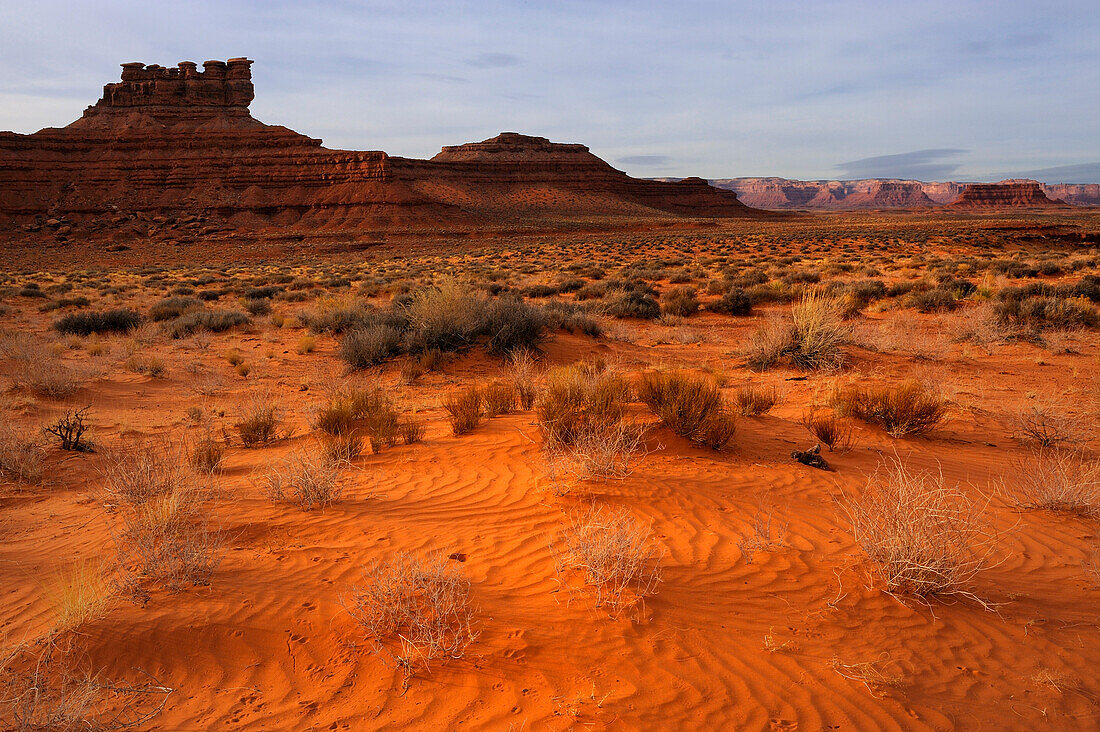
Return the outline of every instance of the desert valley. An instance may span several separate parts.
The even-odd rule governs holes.
[[[255,120],[250,59],[166,67],[129,62],[78,121],[32,134],[0,133],[0,368],[4,422],[0,427],[0,729],[497,729],[1092,729],[1100,723],[1098,604],[1100,597],[1100,209],[1093,189],[1020,181],[927,189],[902,180],[654,179],[627,176],[581,145],[510,132],[418,159],[325,147],[319,139]]]

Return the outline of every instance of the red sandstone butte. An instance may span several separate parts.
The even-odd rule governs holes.
[[[319,230],[428,227],[449,223],[473,226],[500,223],[519,211],[549,220],[580,215],[732,217],[760,214],[740,203],[735,193],[714,188],[699,178],[673,183],[634,179],[608,165],[582,145],[558,144],[542,138],[506,133],[484,142],[448,147],[431,160],[405,159],[377,151],[363,152],[326,149],[319,141],[283,127],[259,123],[248,111],[254,95],[249,59],[235,58],[226,62],[180,63],[176,68],[124,63],[121,81],[106,85],[101,99],[65,128],[47,128],[30,135],[0,132],[0,229],[39,231],[50,218],[83,227],[83,233],[107,232],[135,219],[158,222],[162,231],[195,216],[240,230],[293,225]]]
[[[972,184],[967,186],[955,201],[948,205],[953,207],[977,209],[992,208],[1020,208],[1063,207],[1067,205],[1064,201],[1050,199],[1043,191],[1041,185],[1036,181],[1003,181],[999,183],[987,184]]]

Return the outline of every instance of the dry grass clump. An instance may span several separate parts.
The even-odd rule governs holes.
[[[205,585],[222,558],[225,537],[222,531],[212,527],[209,491],[197,485],[185,469],[186,462],[180,450],[167,441],[134,442],[105,452],[99,493],[106,512],[117,517],[113,532],[118,553],[118,563],[126,577],[124,583],[138,593],[142,582],[153,582],[174,590],[182,589],[186,584]]]
[[[254,394],[241,408],[241,415],[239,419],[233,426],[239,436],[244,447],[249,448],[266,445],[288,435],[279,431],[282,423],[282,409],[266,394]]]
[[[547,374],[545,386],[536,404],[539,427],[548,446],[571,445],[585,434],[604,432],[619,424],[623,419],[630,396],[630,385],[621,375],[610,372],[600,365],[592,363],[578,363],[552,370]]]
[[[68,364],[49,349],[45,343],[25,334],[17,334],[6,337],[0,344],[2,355],[13,360],[12,379],[16,388],[45,399],[66,399],[82,388],[89,375],[87,371]]]
[[[163,686],[151,677],[139,684],[109,679],[88,669],[86,660],[78,660],[70,640],[59,641],[52,636],[34,643],[25,643],[0,652],[0,728],[25,732],[64,730],[85,730],[96,731],[142,728],[161,712],[173,689]]]
[[[13,482],[36,485],[41,483],[43,478],[43,463],[45,456],[44,450],[37,442],[24,438],[10,425],[4,425],[0,430],[0,478]]]
[[[514,411],[517,403],[517,392],[511,383],[500,381],[494,381],[487,385],[482,392],[482,402],[486,417],[490,418]]]
[[[265,492],[272,501],[293,503],[306,512],[318,508],[323,509],[337,502],[341,498],[340,470],[347,463],[327,457],[322,450],[297,450],[283,460],[271,466],[263,475],[262,482]]]
[[[1018,438],[1023,442],[1046,448],[1062,445],[1079,440],[1079,425],[1066,411],[1063,406],[1053,401],[1037,400],[1025,409],[1011,415],[1011,421]]]
[[[216,439],[208,428],[200,437],[191,441],[188,447],[187,454],[188,463],[192,469],[199,473],[212,474],[219,471],[224,461],[225,453],[225,443]]]
[[[833,413],[825,413],[811,407],[803,416],[801,421],[804,427],[831,451],[849,451],[853,445],[853,430],[850,424],[838,418]]]
[[[535,377],[536,367],[535,362],[529,351],[523,350],[513,353],[509,360],[511,366],[508,377],[514,389],[521,409],[525,411],[532,409],[535,403],[538,392]]]
[[[460,435],[470,432],[479,425],[485,413],[482,408],[483,402],[483,392],[477,385],[451,391],[443,400],[442,405],[448,414],[448,418],[454,435]]]
[[[1085,517],[1100,517],[1100,460],[1090,459],[1076,451],[1055,450],[1040,448],[1024,458],[1014,461],[1011,465],[1015,486],[1009,488],[1007,479],[1002,477],[1002,484],[1011,501],[1019,508],[1030,510],[1043,510],[1072,514]]]
[[[850,330],[844,319],[844,307],[842,299],[811,291],[792,306],[789,316],[785,318],[771,318],[755,332],[745,350],[746,361],[750,368],[765,370],[785,359],[798,368],[817,370],[837,368],[842,365],[845,357],[842,347],[848,340]]]
[[[858,497],[842,500],[841,505],[851,524],[853,535],[871,561],[873,577],[890,593],[921,597],[956,594],[974,597],[968,588],[975,576],[988,567],[996,540],[984,517],[988,499],[975,501],[957,485],[946,485],[942,474],[913,470],[897,459],[881,464]]]
[[[408,445],[420,442],[423,440],[425,429],[423,424],[420,420],[412,418],[405,418],[398,424],[398,433],[405,444]]]
[[[625,509],[613,510],[595,503],[588,511],[571,516],[569,526],[551,547],[555,555],[559,578],[576,571],[587,586],[593,590],[596,608],[606,608],[613,617],[618,617],[626,610],[643,603],[646,597],[655,594],[662,579],[662,560],[665,553],[651,541],[651,530],[639,522]]]
[[[780,394],[778,388],[774,386],[753,385],[749,384],[738,388],[735,394],[735,402],[738,412],[744,416],[757,416],[767,414],[780,400]]]
[[[46,588],[57,611],[57,622],[55,629],[59,631],[73,630],[87,622],[102,616],[108,609],[114,590],[104,561],[80,561],[68,568],[58,572],[51,583]]]
[[[854,384],[839,389],[832,397],[833,406],[841,416],[854,417],[866,422],[880,424],[891,437],[900,437],[928,432],[940,424],[948,413],[947,403],[941,395],[914,381],[909,381],[895,387],[866,387]]]
[[[732,412],[727,408],[719,388],[710,378],[679,371],[651,372],[643,374],[637,388],[639,399],[647,405],[663,424],[677,434],[690,440],[717,449],[728,443],[734,435],[736,422]]]
[[[313,427],[333,437],[342,437],[349,445],[353,436],[364,434],[369,438],[373,453],[378,453],[385,447],[392,447],[396,442],[400,417],[398,408],[388,393],[380,386],[365,389],[351,388],[338,388],[328,397],[328,401],[315,409]]]
[[[635,465],[647,452],[645,445],[645,428],[641,425],[625,422],[620,422],[601,429],[584,429],[569,446],[558,442],[549,442],[544,445],[545,456],[553,479],[563,471],[579,481],[594,480],[622,479],[631,474]],[[569,491],[560,485],[556,488],[560,495]]]
[[[194,486],[185,486],[136,504],[123,504],[116,507],[121,526],[115,538],[121,567],[130,574],[130,585],[136,591],[142,581],[154,582],[172,590],[179,590],[188,584],[206,585],[222,558],[225,538],[221,530],[213,528],[209,514],[209,498],[206,492]]]
[[[186,461],[178,448],[167,441],[145,441],[103,450],[101,473],[103,501],[108,507],[123,504],[140,504],[187,488],[192,482],[184,468]]]
[[[348,601],[350,614],[363,626],[375,650],[386,655],[410,675],[420,668],[428,669],[436,659],[462,658],[470,643],[477,638],[476,613],[470,598],[471,582],[455,567],[448,564],[441,554],[432,554],[425,559],[405,552],[384,560],[376,560],[365,567],[362,583],[352,588]]]

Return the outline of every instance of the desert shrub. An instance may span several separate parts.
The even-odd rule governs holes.
[[[603,304],[602,309],[605,314],[618,318],[635,318],[652,320],[658,318],[661,313],[660,303],[651,295],[635,291],[626,291],[618,294],[610,298]]]
[[[399,415],[398,410],[393,400],[381,386],[365,389],[339,389],[330,395],[327,402],[315,409],[313,427],[333,436],[346,436],[363,433],[369,438],[374,453],[380,452],[385,447],[395,445]]]
[[[340,471],[343,461],[329,459],[320,449],[295,451],[286,458],[271,466],[262,476],[262,482],[265,493],[273,501],[294,503],[305,512],[315,508],[324,509],[341,498]]]
[[[1066,513],[1087,517],[1100,517],[1100,461],[1088,458],[1078,451],[1039,448],[1023,458],[1015,461],[1011,464],[1012,486],[1007,478],[1001,479],[1011,500],[1017,507],[1030,510],[1043,510]]]
[[[423,439],[425,429],[423,423],[417,419],[409,418],[405,418],[398,424],[398,432],[404,444],[408,445],[421,442]]]
[[[1018,299],[1011,297],[999,300],[994,306],[997,315],[1001,321],[1018,327],[1039,330],[1050,328],[1093,328],[1100,325],[1100,317],[1095,306],[1085,297],[1063,298],[1044,296],[1035,296]]]
[[[443,399],[442,405],[447,413],[454,435],[460,435],[470,432],[479,425],[484,415],[482,407],[483,403],[483,392],[478,386],[471,386],[454,390]]]
[[[326,298],[317,302],[312,309],[298,313],[299,322],[313,333],[332,333],[336,334],[364,326],[368,319],[368,315],[371,311],[363,303],[342,301],[331,298]]]
[[[190,467],[197,472],[205,474],[211,474],[220,470],[225,456],[225,448],[224,443],[214,438],[212,432],[208,431],[190,443],[187,456]]]
[[[83,452],[91,450],[91,445],[83,439],[88,427],[85,421],[91,406],[87,406],[77,409],[68,409],[53,422],[43,427],[43,431],[58,438],[62,449],[68,451],[79,451]]]
[[[459,350],[469,345],[483,329],[485,302],[474,295],[470,289],[449,279],[436,287],[425,288],[411,293],[404,308],[410,326],[405,338],[405,348],[412,353],[435,349],[445,352]]]
[[[637,395],[663,423],[676,434],[691,440],[717,449],[732,439],[736,421],[727,408],[718,386],[709,378],[684,372],[673,371],[669,372],[650,372],[643,374],[637,386]]]
[[[149,311],[149,319],[155,322],[159,322],[176,318],[186,313],[204,308],[202,301],[192,297],[180,297],[176,296],[163,299],[153,304]]]
[[[853,535],[871,562],[873,576],[887,592],[921,597],[956,594],[972,596],[967,588],[974,577],[988,567],[994,546],[994,537],[986,523],[984,513],[989,500],[974,501],[958,486],[945,484],[942,474],[914,471],[899,460],[881,463],[858,497],[842,499],[841,505],[850,522]]]
[[[268,444],[280,438],[279,429],[282,421],[281,408],[263,395],[254,395],[241,409],[241,416],[233,426],[240,438],[244,447],[249,448]]]
[[[552,546],[555,556],[558,576],[564,581],[574,573],[593,594],[596,608],[606,608],[612,617],[619,617],[624,611],[642,604],[646,597],[655,594],[662,579],[662,562],[664,554],[651,539],[652,532],[633,517],[626,509],[613,510],[595,503],[588,511],[572,515],[568,526]]]
[[[630,386],[621,375],[602,371],[592,365],[580,363],[552,370],[547,374],[545,387],[536,404],[539,426],[545,441],[551,445],[561,444],[571,445],[583,434],[602,431],[621,423],[630,395]]]
[[[707,307],[711,311],[735,316],[748,315],[752,314],[752,301],[744,290],[739,287],[731,287],[719,298]]]
[[[404,552],[385,560],[377,560],[365,566],[361,583],[353,587],[346,601],[349,612],[363,627],[376,652],[384,653],[410,676],[419,668],[428,668],[436,659],[461,658],[469,645],[477,637],[475,612],[470,599],[470,581],[455,567],[448,564],[440,553],[423,558]]]
[[[358,433],[344,433],[335,435],[325,434],[320,435],[320,454],[325,461],[336,463],[350,463],[362,454],[363,448],[363,441]]]
[[[1024,442],[1047,448],[1077,441],[1080,436],[1077,422],[1065,410],[1061,405],[1053,401],[1037,400],[1011,416],[1011,422],[1018,439]]]
[[[184,470],[185,461],[179,450],[169,442],[150,440],[103,450],[102,463],[100,470],[102,481],[102,502],[109,506],[142,504],[150,500],[187,489],[193,483]]]
[[[841,347],[848,337],[848,328],[843,322],[843,307],[837,299],[812,293],[804,296],[792,307],[791,314],[794,336],[788,355],[796,366],[809,369],[833,368],[840,365],[844,359]]]
[[[756,416],[766,414],[779,402],[780,398],[779,390],[774,386],[766,387],[767,386],[749,384],[738,388],[735,394],[735,402],[738,412],[745,416]]]
[[[142,582],[154,582],[176,591],[187,585],[207,585],[224,553],[225,534],[212,526],[206,493],[192,487],[183,487],[168,493],[156,495],[140,503],[125,503],[114,507],[120,526],[115,533],[119,565],[130,578],[130,584],[136,589]]]
[[[699,308],[699,302],[696,288],[688,286],[679,286],[671,289],[662,296],[661,309],[663,313],[676,316],[687,317],[697,312]]]
[[[244,312],[237,310],[199,310],[183,314],[167,324],[166,331],[172,338],[177,339],[189,336],[201,331],[219,333],[250,322],[249,316]]]
[[[956,307],[956,299],[954,294],[948,290],[936,288],[926,290],[914,291],[908,296],[907,304],[922,313],[952,310]]]
[[[547,329],[561,329],[575,334],[579,334],[594,338],[600,337],[604,330],[600,322],[595,319],[581,306],[569,302],[551,301],[544,306],[543,311],[547,320]]]
[[[795,366],[804,369],[824,369],[840,367],[844,359],[842,346],[847,340],[850,330],[844,322],[844,307],[841,299],[816,293],[808,293],[793,305],[788,318],[771,318],[755,332],[745,350],[745,358],[751,368],[763,370],[786,358]]]
[[[339,351],[340,357],[355,369],[362,369],[380,364],[400,351],[402,335],[400,331],[388,324],[378,323],[368,327],[351,330],[341,340]]]
[[[508,373],[508,377],[521,409],[526,411],[533,408],[538,393],[535,378],[535,362],[528,351],[517,351],[511,355],[510,360],[511,367]]]
[[[824,413],[812,407],[802,417],[801,423],[817,440],[831,451],[835,450],[844,451],[851,449],[853,442],[853,434],[851,425],[831,413]]]
[[[75,650],[72,638],[58,639],[54,633],[33,643],[19,643],[0,652],[0,728],[22,732],[39,732],[59,730],[114,730],[147,726],[160,712],[172,690],[149,676],[145,682],[107,678],[100,670],[93,671],[84,654]],[[91,594],[85,594],[89,603],[96,598]]]
[[[541,309],[530,305],[516,298],[502,298],[490,302],[485,306],[480,330],[487,337],[485,348],[489,353],[506,356],[514,352],[535,350],[544,338],[548,320],[546,313]]]
[[[158,356],[147,354],[134,354],[125,360],[125,366],[130,372],[146,375],[155,378],[161,377],[166,373],[167,369],[163,361]]]
[[[1000,316],[995,304],[986,302],[965,310],[948,321],[948,331],[952,341],[973,343],[989,351],[993,345],[1012,341],[1021,337],[1022,331],[1020,327],[1009,322]]]
[[[241,300],[242,307],[252,316],[260,316],[272,313],[272,305],[270,299],[264,298],[245,298]]]
[[[141,321],[141,316],[136,311],[128,309],[114,309],[106,311],[71,313],[55,321],[52,327],[60,333],[86,336],[94,333],[98,334],[109,333],[127,333],[137,327]]]
[[[558,479],[568,476],[580,481],[599,480],[620,480],[631,474],[636,464],[647,452],[645,445],[646,430],[644,426],[628,422],[619,422],[599,429],[589,428],[583,429],[569,445],[552,441],[544,444],[544,455],[555,492],[562,495],[568,492],[567,486]]]
[[[792,346],[796,336],[793,326],[786,318],[770,316],[756,329],[748,342],[743,349],[743,355],[748,366],[755,370],[767,370],[784,358]]]
[[[10,425],[0,426],[0,478],[18,483],[35,484],[41,483],[43,478],[43,464],[45,456],[43,448],[36,442],[22,436]]]
[[[871,423],[880,424],[893,438],[925,433],[937,427],[946,417],[949,408],[942,396],[915,381],[909,381],[894,387],[868,387],[857,385],[850,385],[840,389],[833,395],[833,406],[841,416],[852,417]]]
[[[511,383],[500,381],[495,381],[488,384],[482,392],[482,401],[486,417],[491,418],[503,414],[507,414],[515,410],[517,398],[516,390]]]
[[[38,309],[43,312],[49,312],[60,309],[69,308],[84,308],[90,306],[90,300],[85,296],[77,296],[73,297],[63,297],[45,304]]]

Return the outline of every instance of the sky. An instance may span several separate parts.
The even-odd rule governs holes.
[[[253,116],[324,140],[326,146],[429,158],[445,145],[481,140],[507,130],[584,144],[619,169],[640,177],[696,175],[709,178],[772,176],[808,179],[894,177],[928,180],[990,180],[1027,175],[1048,182],[1100,182],[1100,8],[1096,0],[905,2],[678,0],[472,0],[468,2],[228,0],[214,2],[101,0],[0,0],[0,129],[23,133],[70,123],[100,96],[103,84],[117,80],[122,62],[175,63],[245,56],[255,60]]]

